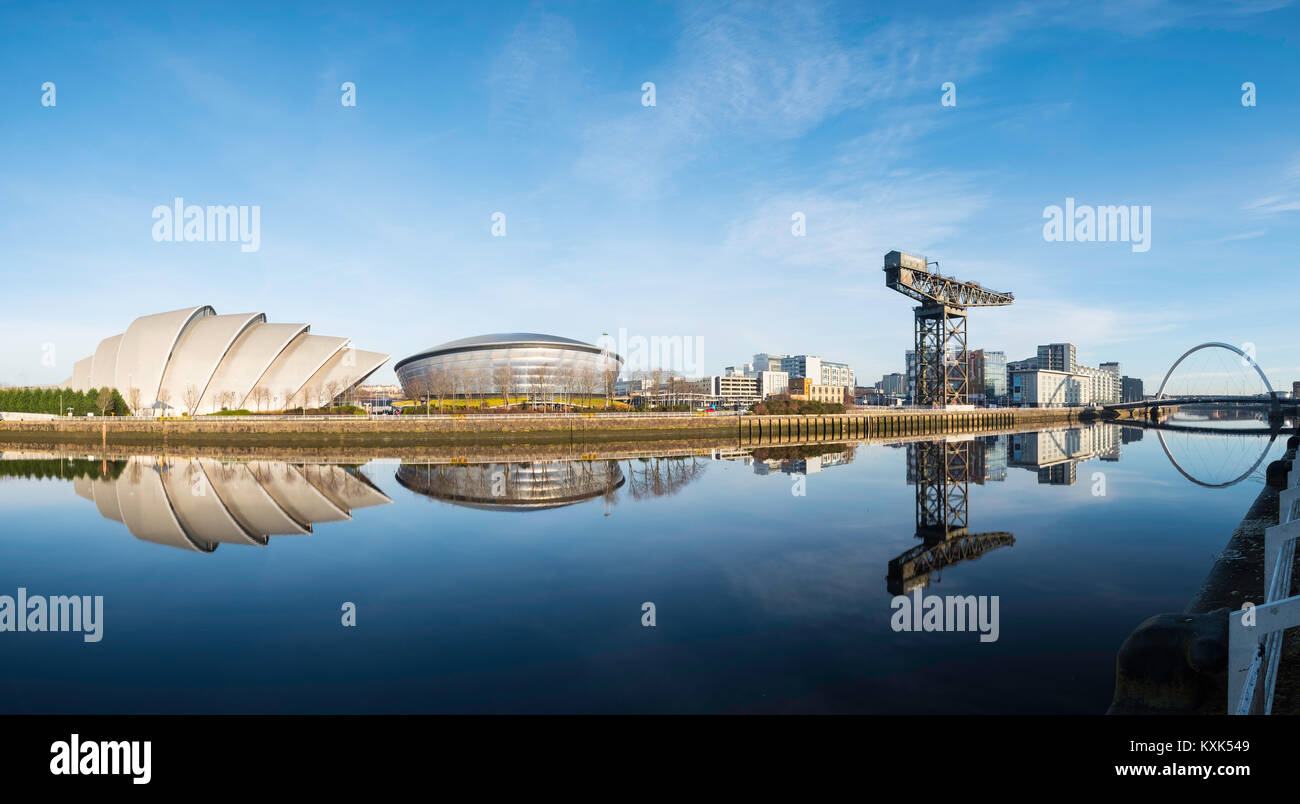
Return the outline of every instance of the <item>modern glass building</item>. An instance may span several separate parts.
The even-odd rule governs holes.
[[[1007,386],[1007,359],[1004,351],[997,351],[981,350],[983,354],[983,374],[985,386],[984,391],[987,402],[999,402],[1004,400],[1008,393]]]
[[[411,399],[497,394],[526,398],[534,402],[553,401],[558,395],[601,395],[621,371],[623,360],[619,355],[598,346],[567,338],[535,333],[497,333],[464,338],[433,347],[399,361],[394,368],[406,396]]]

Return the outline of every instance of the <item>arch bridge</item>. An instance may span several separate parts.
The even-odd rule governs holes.
[[[1188,349],[1174,362],[1166,373],[1155,395],[1146,400],[1105,405],[1106,409],[1113,410],[1136,409],[1150,409],[1153,416],[1158,414],[1159,409],[1195,404],[1249,404],[1270,406],[1270,416],[1280,416],[1283,407],[1294,408],[1298,402],[1289,395],[1275,390],[1264,372],[1251,355],[1234,345],[1221,342],[1206,342]],[[1259,376],[1267,390],[1265,394],[1221,395],[1187,395],[1171,396],[1164,393],[1170,379],[1181,363],[1193,354],[1206,349],[1222,349],[1236,354]]]

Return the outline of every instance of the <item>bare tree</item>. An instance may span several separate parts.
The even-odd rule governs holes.
[[[235,393],[231,390],[222,390],[218,395],[218,403],[221,409],[228,410],[232,409],[235,403]]]
[[[336,398],[340,393],[340,383],[336,380],[330,380],[325,387],[325,393],[331,406],[333,405]]]
[[[445,412],[444,401],[447,396],[451,391],[454,381],[450,374],[446,369],[438,368],[433,371],[430,376],[429,381],[433,395],[437,398],[439,405],[439,413]]]
[[[424,408],[424,412],[429,413],[428,409],[429,399],[432,392],[432,387],[430,379],[427,375],[422,375],[413,381],[413,387],[412,389],[416,396],[416,401],[421,402]]]
[[[660,401],[660,392],[663,385],[664,377],[664,370],[661,368],[655,368],[650,371],[650,375],[653,391],[653,399],[657,405]]]
[[[607,410],[612,405],[612,401],[617,389],[617,383],[620,371],[617,367],[610,367],[601,372],[606,400],[605,406]]]
[[[493,382],[497,390],[502,394],[503,400],[503,407],[508,409],[511,403],[511,399],[514,381],[513,372],[513,367],[509,363],[498,365],[492,368]]]
[[[138,387],[130,387],[128,391],[127,401],[133,415],[137,415],[141,406],[141,389]]]
[[[573,382],[572,375],[572,365],[565,362],[554,368],[554,382],[557,393],[556,397],[558,402],[562,405],[568,404],[571,398],[571,394]]]
[[[530,380],[531,392],[529,396],[529,406],[535,406],[546,398],[552,379],[552,372],[549,366],[542,364],[535,367]]]
[[[492,380],[490,372],[485,368],[478,368],[469,373],[469,378],[473,391],[479,395],[478,406],[479,411],[481,412],[487,395],[490,391],[491,384]]]
[[[282,411],[287,411],[290,407],[291,401],[294,395],[294,390],[288,386],[281,389],[280,395],[282,399],[281,408]],[[303,411],[305,414],[305,404],[303,407]]]
[[[157,395],[157,401],[165,405],[170,405],[171,399],[171,394],[169,389],[161,387]]]
[[[583,400],[584,408],[589,408],[596,389],[597,381],[596,373],[594,367],[587,365],[583,365],[577,369],[577,385]]]
[[[586,375],[586,384],[591,408],[595,407],[594,400],[604,395],[604,389],[603,372],[595,366],[589,366]]]
[[[183,393],[183,402],[189,415],[193,417],[197,409],[202,394],[202,390],[196,385],[192,383],[186,386]]]
[[[456,401],[458,397],[463,396],[464,392],[464,384],[465,378],[463,372],[452,369],[447,371],[447,393],[453,412],[456,408]]]
[[[104,415],[107,409],[112,405],[113,399],[112,390],[106,386],[99,389],[96,398],[96,406],[100,411],[100,416]]]

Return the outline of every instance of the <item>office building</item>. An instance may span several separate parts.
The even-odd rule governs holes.
[[[1143,382],[1141,378],[1129,377],[1122,377],[1122,391],[1121,402],[1141,402],[1144,398]]]
[[[983,385],[986,403],[993,404],[1005,404],[1007,395],[1007,376],[1006,371],[1007,361],[1005,352],[999,351],[980,350],[983,354]]]
[[[967,401],[973,405],[983,405],[987,403],[985,366],[985,354],[983,349],[969,352],[967,380]]]
[[[1079,364],[1076,359],[1076,346],[1071,343],[1053,343],[1037,346],[1036,356],[1020,361],[1007,362],[1004,374],[1008,385],[1011,404],[1040,404],[1051,398],[1051,405],[1090,404],[1111,404],[1120,402],[1124,393],[1119,362],[1107,362],[1096,368]],[[1021,396],[1025,401],[1018,401],[1014,386],[1016,375],[1035,371],[1046,371],[1058,375],[1068,375],[1076,379],[1066,382],[1050,376],[1041,377],[1042,382],[1022,380]],[[1047,397],[1039,396],[1044,388]],[[1026,382],[1034,382],[1031,387]],[[1060,401],[1065,399],[1079,401]]]
[[[820,384],[831,386],[840,386],[852,388],[855,384],[854,374],[848,364],[823,360],[820,369]]]
[[[1071,343],[1054,343],[1037,346],[1037,367],[1045,370],[1068,373],[1073,371],[1076,366],[1076,346]]]
[[[752,404],[760,399],[759,377],[729,375],[718,375],[707,378],[706,393],[718,399],[724,404],[746,406]]]
[[[801,377],[810,379],[815,383],[819,384],[822,376],[822,362],[820,356],[806,355],[788,355],[781,359],[781,370],[786,372],[792,377]]]
[[[810,378],[796,377],[789,380],[788,387],[791,398],[796,399],[829,403],[844,404],[846,393],[849,389],[844,386],[815,384]]]
[[[786,357],[785,355],[762,353],[758,353],[753,356],[753,366],[755,370],[761,371],[765,370],[776,371],[782,370],[782,359]]]
[[[758,381],[758,393],[761,398],[765,399],[771,396],[787,393],[788,389],[789,376],[786,372],[766,370],[758,371],[754,374]]]
[[[1017,370],[1012,373],[1011,394],[1012,404],[1028,407],[1065,407],[1091,404],[1092,378],[1084,374],[1037,369]]]

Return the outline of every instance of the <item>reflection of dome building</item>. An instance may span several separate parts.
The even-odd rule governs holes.
[[[499,333],[461,339],[433,347],[399,361],[394,367],[407,397],[413,399],[438,394],[440,386],[449,391],[443,395],[490,392],[518,396],[550,395],[566,390],[582,393],[601,393],[608,372],[619,373],[623,358],[597,346],[566,338],[534,333]],[[509,376],[510,387],[504,387]]]
[[[624,485],[623,474],[616,461],[555,461],[507,464],[402,464],[395,477],[401,485],[417,493],[462,506],[487,510],[516,511],[537,510],[561,507],[601,497]]]
[[[392,502],[357,470],[341,466],[260,461],[226,463],[206,458],[161,461],[151,457],[131,457],[117,479],[78,477],[73,481],[77,494],[95,503],[103,517],[122,522],[137,539],[209,553],[221,543],[266,545],[273,534],[299,534],[312,532],[313,523],[352,520],[351,510]]]
[[[140,317],[121,334],[103,339],[93,355],[75,363],[71,378],[60,385],[78,391],[105,387],[116,388],[134,409],[146,409],[159,402],[187,413],[193,400],[195,414],[211,413],[225,408],[274,409],[324,403],[360,383],[388,360],[388,355],[352,349],[349,339],[311,334],[308,324],[268,323],[264,313],[218,315],[210,305]]]

